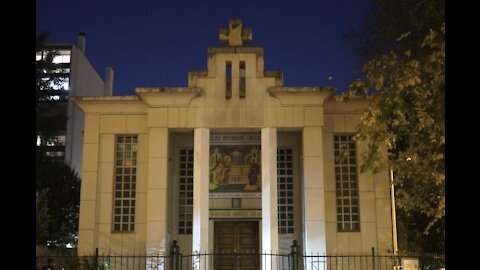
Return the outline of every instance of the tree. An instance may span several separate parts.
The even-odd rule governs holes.
[[[45,197],[46,205],[49,216],[47,228],[48,234],[38,239],[40,244],[52,244],[64,246],[69,243],[76,243],[76,236],[78,232],[79,203],[80,201],[80,179],[75,171],[67,163],[60,163],[54,160],[44,160],[36,170],[37,186],[37,191],[41,194],[48,190]],[[42,222],[39,223],[37,218],[37,231]]]
[[[380,167],[378,156],[379,147],[388,148],[389,162],[382,167],[395,170],[398,235],[400,248],[412,251],[444,251],[444,204],[445,200],[444,155],[444,42],[445,0],[371,0],[371,5],[363,25],[358,28],[351,28],[346,34],[347,39],[354,47],[367,78],[363,80],[352,83],[348,94],[343,94],[342,99],[362,93],[373,93],[371,107],[362,120],[357,139],[369,142],[369,151],[362,168],[377,171]],[[437,141],[428,146],[429,140]],[[430,77],[436,77],[429,85]]]
[[[363,156],[362,171],[369,170],[376,172],[383,168],[393,169],[395,173],[396,197],[397,206],[405,219],[405,223],[417,220],[414,229],[423,231],[424,235],[434,232],[443,239],[444,231],[445,203],[445,39],[445,25],[430,31],[418,45],[409,41],[410,36],[407,32],[395,41],[400,44],[395,48],[401,48],[371,59],[363,66],[363,71],[366,75],[366,80],[357,80],[350,85],[349,92],[341,95],[343,100],[360,95],[367,95],[372,88],[375,92],[370,95],[371,103],[361,120],[355,139],[368,143],[368,150]],[[381,164],[381,149],[388,149],[388,164]],[[413,228],[406,223],[399,227],[409,231]],[[416,244],[423,243],[421,239],[417,239]],[[424,252],[429,245],[424,243]],[[403,42],[414,45],[405,46]],[[413,56],[412,51],[417,52]]]
[[[41,243],[41,239],[43,239],[47,238],[48,234],[48,224],[50,220],[50,218],[48,212],[48,202],[46,198],[46,196],[48,191],[49,190],[46,189],[39,191],[36,194],[36,240],[37,244]]]
[[[357,28],[352,27],[345,33],[345,37],[348,42],[353,45],[356,54],[362,64],[375,57],[388,53],[392,50],[397,51],[408,49],[412,50],[412,56],[416,57],[417,53],[415,47],[420,44],[432,28],[436,29],[440,27],[445,20],[445,0],[370,0],[370,8],[366,16],[364,23]],[[400,43],[395,40],[404,34],[409,32],[409,38]]]

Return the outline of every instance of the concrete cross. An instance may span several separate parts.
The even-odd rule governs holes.
[[[219,35],[220,42],[224,43],[228,42],[229,46],[242,46],[244,42],[248,43],[252,41],[252,32],[251,28],[242,29],[242,19],[229,19],[229,28],[220,28]]]

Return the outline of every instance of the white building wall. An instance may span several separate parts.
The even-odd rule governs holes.
[[[360,214],[360,232],[337,232],[336,199],[333,135],[338,134],[354,134],[364,110],[368,104],[369,100],[365,99],[353,100],[347,103],[340,102],[330,99],[324,103],[324,114],[325,122],[323,134],[323,145],[325,185],[326,225],[326,232],[327,254],[370,254],[373,247],[378,254],[387,254],[389,250],[393,250],[390,205],[389,180],[388,172],[384,170],[376,174],[369,172],[360,173],[361,160],[362,153],[366,151],[366,144],[357,142],[357,167]]]

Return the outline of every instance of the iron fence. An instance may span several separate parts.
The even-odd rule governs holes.
[[[37,256],[36,270],[42,270],[44,266],[51,264],[55,270],[144,270],[205,270],[220,269],[220,263],[223,270],[259,269],[278,270],[407,270],[411,269],[428,270],[445,270],[445,259],[443,255],[433,254],[422,254],[380,255],[372,248],[371,254],[357,255],[335,255],[307,254],[299,252],[299,248],[295,240],[292,245],[290,253],[285,254],[227,251],[207,253],[185,254],[180,253],[175,240],[170,248],[170,254],[149,256],[117,255],[99,255],[98,251],[94,256]],[[407,264],[413,268],[408,269]]]

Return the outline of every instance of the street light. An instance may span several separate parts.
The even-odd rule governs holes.
[[[391,191],[391,199],[392,219],[392,230],[393,244],[393,248],[394,256],[397,256],[398,254],[397,232],[396,216],[395,203],[394,183],[394,173],[392,168],[390,168]]]
[[[398,256],[398,252],[397,231],[396,214],[395,203],[394,182],[394,174],[393,169],[394,168],[390,167],[390,171],[391,189],[391,199],[392,219],[392,230],[393,244],[394,256]],[[411,156],[404,159],[408,162],[412,160]]]

